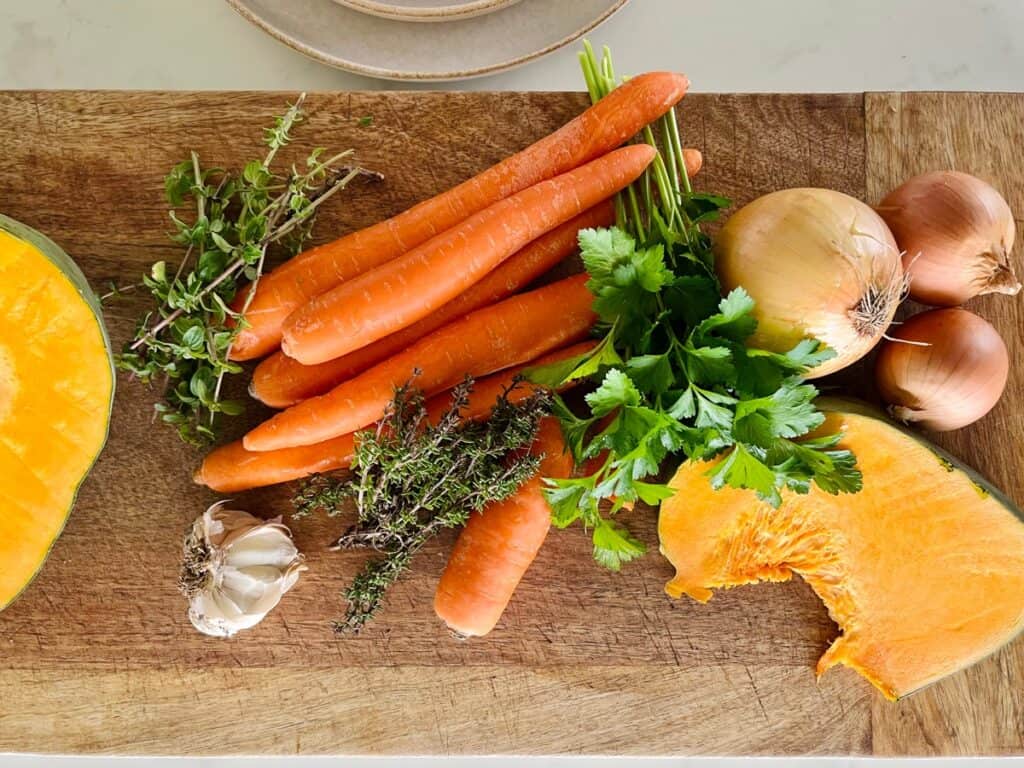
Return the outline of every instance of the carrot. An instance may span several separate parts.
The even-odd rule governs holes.
[[[280,344],[282,325],[289,314],[307,301],[349,279],[389,261],[423,243],[497,201],[544,180],[560,175],[616,148],[666,112],[685,95],[689,82],[683,74],[656,72],[635,76],[558,130],[472,178],[393,217],[301,254],[261,278],[245,316],[248,325],[233,344],[232,357],[238,360],[255,359],[272,351]],[[232,308],[240,312],[250,291],[242,290]]]
[[[285,325],[282,351],[305,365],[321,363],[360,348],[426,317],[482,279],[485,275],[526,244],[610,196],[637,178],[656,155],[654,148],[644,143],[620,148],[577,169],[538,184],[496,203],[415,249],[310,301],[290,316]]]
[[[501,396],[507,393],[507,401],[514,404],[520,402],[541,391],[546,389],[527,381],[520,381],[514,389],[510,389],[515,381],[526,369],[538,366],[542,366],[581,356],[593,349],[597,342],[593,340],[587,340],[550,352],[524,364],[481,378],[475,382],[469,396],[467,405],[460,415],[468,421],[489,415],[491,409]],[[435,423],[451,403],[447,393],[430,398],[427,404],[428,417]],[[557,390],[561,392],[581,383],[581,379],[562,384]]]
[[[537,239],[518,252],[477,283],[432,314],[413,324],[374,343],[336,359],[318,365],[306,366],[278,352],[265,359],[255,368],[249,394],[271,407],[286,408],[308,398],[326,393],[336,386],[406,348],[410,344],[459,317],[512,295],[546,272],[576,249],[578,230],[609,225],[614,219],[614,211],[611,201],[605,201]]]
[[[209,453],[193,475],[194,483],[207,486],[218,493],[235,493],[249,489],[282,483],[319,473],[348,468],[354,455],[355,443],[354,434],[346,434],[317,444],[266,452],[255,452],[246,450],[241,440],[220,446]]]
[[[429,396],[454,386],[466,375],[478,377],[519,364],[584,336],[597,319],[591,308],[592,296],[586,288],[587,275],[581,274],[514,297],[465,316],[421,339],[399,354],[340,385],[327,394],[309,399],[277,414],[248,433],[243,440],[248,450],[263,451],[317,443],[361,428],[379,419],[393,396],[395,387],[406,382],[419,370],[416,385]]]
[[[551,511],[543,495],[543,477],[569,477],[573,467],[572,459],[565,447],[557,418],[549,417],[543,420],[532,451],[543,456],[539,472],[508,499],[491,505],[471,515],[455,544],[437,587],[434,600],[435,613],[456,633],[462,636],[482,636],[490,632],[496,625],[524,574],[535,558],[548,533],[551,523]]]
[[[315,474],[346,468],[350,465],[355,447],[354,434],[348,434],[312,445],[262,452],[246,451],[241,440],[219,447],[208,454],[193,477],[194,481],[221,493],[232,493],[294,480]],[[460,415],[468,421],[487,417],[502,394],[506,393],[510,402],[520,402],[540,389],[534,385],[524,382],[510,390],[517,376],[526,367],[544,365],[582,355],[592,349],[596,342],[586,341],[555,351],[523,366],[482,378],[474,384],[465,407]],[[428,418],[434,424],[450,406],[449,393],[444,392],[427,401]]]
[[[576,244],[576,235],[579,229],[609,225],[613,219],[613,210],[610,202],[604,202],[537,239],[510,258],[482,280],[435,312],[412,325],[351,353],[317,365],[306,366],[278,351],[270,355],[255,368],[249,390],[251,396],[274,408],[286,408],[308,398],[320,395],[396,353],[423,336],[457,317],[512,294],[538,277],[571,252]],[[702,155],[697,149],[685,149],[684,153],[690,177],[699,172],[702,164]]]

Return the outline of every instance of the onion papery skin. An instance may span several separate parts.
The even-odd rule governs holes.
[[[785,353],[806,337],[814,337],[834,350],[837,355],[809,372],[807,378],[817,378],[845,368],[864,356],[876,345],[891,322],[906,288],[900,255],[893,236],[879,214],[861,201],[831,189],[799,188],[775,192],[756,199],[729,218],[715,241],[716,270],[726,292],[742,285],[756,302],[754,313],[759,326],[749,342],[754,346]]]
[[[952,171],[937,171],[912,178],[886,196],[876,209],[889,226],[899,246],[904,252],[904,266],[909,278],[909,293],[916,301],[933,306],[957,306],[978,295],[993,293],[1016,294],[1022,289],[1010,261],[1017,227],[1008,203],[990,184],[968,174]]]
[[[880,394],[894,418],[934,431],[947,431],[961,428],[982,418],[995,406],[1005,388],[1009,372],[1009,358],[1006,344],[994,327],[984,319],[964,309],[948,308],[927,311],[914,316],[895,329],[890,339],[882,345],[876,362],[876,378]]]

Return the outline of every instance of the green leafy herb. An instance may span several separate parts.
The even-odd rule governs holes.
[[[297,516],[321,509],[334,516],[346,510],[351,500],[355,505],[358,520],[333,546],[338,549],[370,547],[382,555],[368,562],[344,593],[348,604],[346,616],[334,624],[337,632],[357,631],[378,612],[387,589],[399,578],[421,546],[438,531],[463,525],[473,511],[510,496],[539,469],[539,458],[524,450],[534,441],[540,419],[551,410],[548,398],[538,394],[513,405],[504,393],[488,421],[465,423],[459,414],[467,405],[472,383],[469,379],[452,390],[451,406],[435,424],[429,422],[423,394],[409,385],[398,389],[389,410],[377,427],[359,434],[353,466],[354,476],[340,478],[316,477],[305,483],[295,500]]]
[[[813,483],[829,493],[858,491],[862,481],[851,452],[837,449],[838,436],[798,440],[822,425],[824,417],[813,405],[818,391],[800,378],[812,367],[834,355],[812,338],[803,340],[786,355],[747,346],[756,328],[753,299],[740,287],[723,297],[713,266],[711,243],[701,224],[714,220],[729,201],[721,196],[694,192],[686,174],[679,129],[672,111],[641,136],[660,151],[648,172],[617,198],[617,226],[580,232],[579,243],[604,338],[588,355],[528,373],[531,379],[549,385],[580,378],[592,379],[598,385],[586,398],[586,412],[579,416],[558,398],[554,407],[577,461],[595,460],[599,467],[588,476],[546,481],[555,524],[563,528],[578,520],[593,531],[594,557],[612,570],[643,553],[644,547],[610,516],[636,500],[656,505],[672,491],[655,480],[670,458],[703,460],[725,455],[708,473],[712,486],[745,488],[777,506],[783,487],[805,494]],[[617,85],[607,48],[599,62],[587,43],[581,61],[592,99],[596,102]]]
[[[173,168],[164,180],[165,196],[172,207],[169,214],[175,229],[172,239],[186,250],[176,268],[162,261],[154,264],[141,283],[157,301],[158,308],[141,318],[136,335],[117,358],[117,366],[147,383],[162,386],[162,399],[154,406],[162,421],[175,426],[183,439],[198,446],[214,440],[219,415],[236,415],[244,409],[241,402],[221,398],[224,377],[242,371],[239,365],[229,360],[231,348],[244,323],[241,313],[228,308],[242,281],[258,283],[269,253],[276,249],[289,256],[299,252],[309,237],[317,210],[358,176],[378,176],[360,168],[341,165],[352,155],[351,149],[326,158],[321,147],[309,154],[302,167],[292,166],[284,172],[272,168],[277,153],[291,142],[293,129],[302,120],[301,97],[265,131],[264,140],[268,150],[262,159],[248,162],[240,172],[202,167],[197,153]],[[188,202],[195,207],[190,221],[179,217],[178,210]],[[109,293],[114,297],[136,286]]]

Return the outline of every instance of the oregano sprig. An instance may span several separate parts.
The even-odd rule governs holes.
[[[274,164],[279,152],[291,143],[295,127],[302,121],[304,93],[264,133],[265,154],[236,173],[219,167],[204,168],[197,153],[173,167],[163,182],[173,229],[172,239],[186,249],[176,268],[163,261],[155,263],[140,284],[157,300],[157,308],[141,318],[135,335],[116,360],[118,367],[135,375],[145,384],[159,384],[163,394],[155,408],[161,420],[176,427],[181,438],[194,445],[206,445],[215,438],[220,415],[236,415],[243,410],[243,403],[221,397],[225,378],[243,369],[229,358],[237,334],[244,328],[244,315],[253,290],[237,313],[230,306],[243,282],[258,284],[270,254],[277,250],[288,256],[298,253],[308,240],[318,209],[356,178],[380,176],[350,163],[353,151],[347,150],[326,157],[324,148],[313,149],[302,164],[278,171]],[[109,296],[119,295],[129,289],[114,289]],[[183,213],[186,206],[192,209],[191,217]]]

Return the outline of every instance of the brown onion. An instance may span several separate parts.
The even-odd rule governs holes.
[[[990,411],[998,401],[1006,385],[1009,371],[1009,359],[1006,345],[994,327],[981,317],[960,308],[929,310],[914,316],[897,328],[891,339],[881,346],[876,367],[876,379],[882,399],[890,404],[889,410],[892,416],[904,422],[914,422],[928,429],[939,431],[953,430],[977,421]]]
[[[788,351],[803,338],[814,337],[834,350],[837,356],[808,373],[810,379],[839,370],[858,360],[877,344],[891,321],[906,287],[898,248],[884,221],[868,206],[854,198],[833,190],[801,188],[770,193],[752,202],[730,217],[715,240],[716,269],[726,291],[741,285],[754,298],[758,328],[751,340],[752,345],[779,352]]]
[[[904,252],[904,266],[909,276],[910,296],[923,303],[936,306],[956,306],[980,294],[993,293],[1015,294],[1022,289],[1009,260],[1015,237],[1015,222],[1008,203],[990,184],[967,174],[951,171],[940,171],[914,177],[890,193],[876,208],[891,229],[899,246]]]

